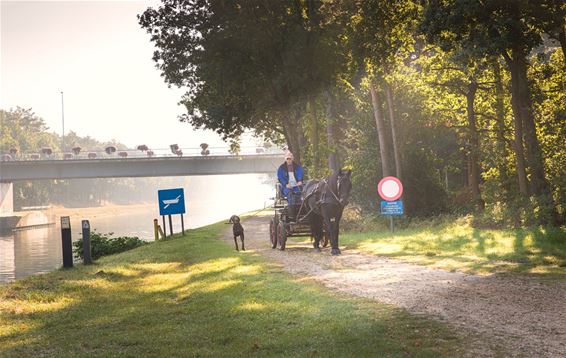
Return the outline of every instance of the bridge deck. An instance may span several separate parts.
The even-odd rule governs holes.
[[[99,178],[132,177],[184,176],[199,175],[210,175],[256,173],[275,173],[282,160],[282,155],[266,154],[250,155],[202,156],[180,157],[124,158],[77,160],[43,160],[9,161],[0,162],[0,182],[8,183],[21,180],[58,179]]]

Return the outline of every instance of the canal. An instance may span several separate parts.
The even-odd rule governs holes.
[[[163,225],[158,209],[157,198],[157,190],[166,188],[155,188],[156,203],[148,203],[143,205],[115,206],[110,205],[97,208],[52,209],[30,213],[19,222],[25,226],[48,221],[54,224],[32,229],[19,229],[7,234],[0,234],[0,284],[31,275],[52,271],[62,266],[60,215],[68,215],[71,219],[71,229],[73,240],[80,239],[81,227],[81,220],[88,219],[93,229],[101,233],[114,233],[113,236],[135,236],[148,241],[154,240],[153,227],[153,219],[159,219],[159,224]],[[274,196],[274,178],[266,175],[243,174],[241,175],[228,175],[191,177],[188,185],[184,187],[187,212],[184,217],[185,228],[196,228],[228,219],[231,215],[257,210],[271,204],[270,198]],[[181,232],[180,216],[173,216],[173,232]]]

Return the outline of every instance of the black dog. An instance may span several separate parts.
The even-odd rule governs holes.
[[[242,250],[245,251],[244,242],[244,229],[240,222],[240,220],[239,216],[235,215],[233,215],[228,222],[233,224],[233,231],[235,246],[237,251],[239,251],[238,247],[237,238],[239,236],[241,240],[242,244]]]

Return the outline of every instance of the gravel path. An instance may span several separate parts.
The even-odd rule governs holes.
[[[464,332],[472,332],[480,338],[478,350],[472,355],[489,357],[495,355],[490,346],[501,346],[512,356],[539,357],[566,357],[566,282],[545,284],[532,278],[521,277],[479,276],[428,268],[382,257],[364,254],[341,246],[342,256],[330,256],[328,248],[319,253],[315,252],[310,246],[289,242],[286,251],[272,250],[269,243],[269,216],[256,216],[245,221],[246,248],[279,262],[286,272],[313,279],[334,290],[371,299],[405,308],[408,312],[429,316],[447,323]],[[231,233],[227,233],[224,239],[232,243]]]

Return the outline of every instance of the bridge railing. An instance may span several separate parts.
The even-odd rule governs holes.
[[[172,148],[163,148],[142,150],[132,149],[117,149],[110,153],[103,149],[86,150],[82,150],[77,154],[70,152],[52,152],[49,154],[39,152],[33,153],[0,154],[0,161],[26,161],[49,160],[82,160],[105,159],[151,158],[181,157],[212,156],[219,155],[223,156],[240,155],[282,154],[283,150],[279,148],[267,148],[254,146],[252,147],[241,147],[237,153],[231,152],[229,147],[208,147],[205,151],[200,147],[176,148],[174,153]]]

